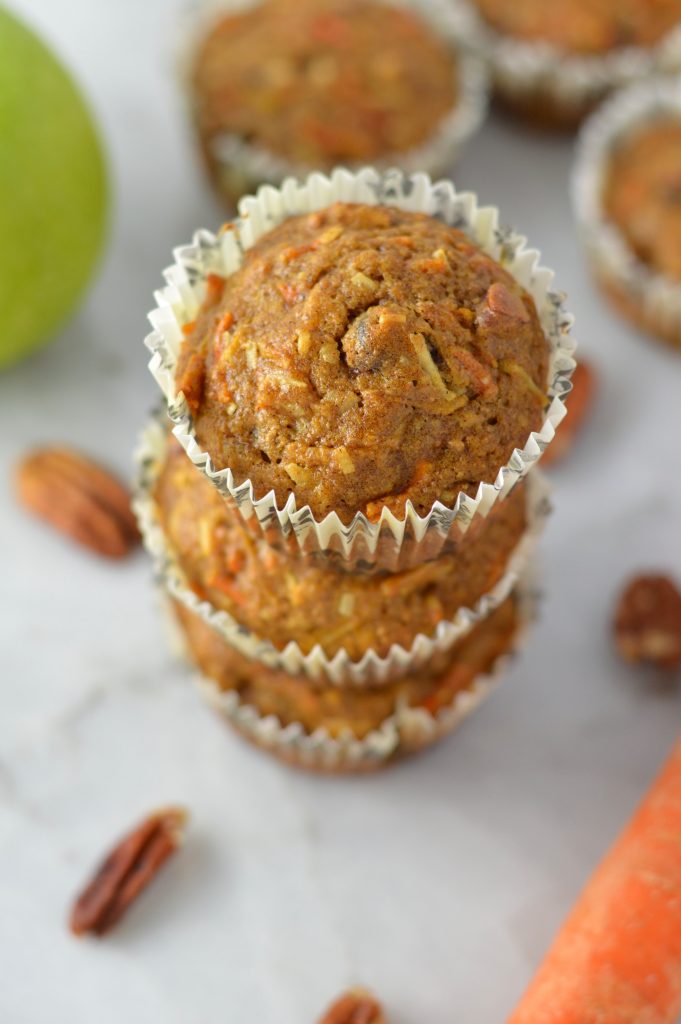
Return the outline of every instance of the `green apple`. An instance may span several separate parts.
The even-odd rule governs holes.
[[[107,179],[101,146],[90,114],[74,81],[48,48],[32,32],[5,9],[0,6],[0,369],[47,341],[73,309],[91,275],[101,249],[106,223]]]

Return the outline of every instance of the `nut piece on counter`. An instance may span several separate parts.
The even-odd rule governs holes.
[[[546,468],[560,462],[569,452],[584,423],[592,409],[597,390],[598,380],[594,370],[589,362],[579,361],[572,376],[572,388],[567,400],[567,414],[558,428],[554,439],[542,458],[542,467]]]
[[[117,479],[90,459],[64,447],[44,447],[31,452],[18,464],[16,472],[16,489],[20,501],[30,512],[49,523],[57,530],[88,549],[109,558],[116,559],[124,557],[139,543],[139,536],[136,521],[131,508],[129,492]]]
[[[615,615],[614,624],[616,645],[622,657],[631,662],[645,662],[670,671],[681,666],[681,593],[673,581],[665,575],[641,575],[631,580],[620,596]]]
[[[387,1024],[381,1005],[377,1001],[367,990],[357,988],[349,991],[338,998],[320,1019],[318,1024]]]
[[[77,898],[72,909],[69,923],[71,931],[78,936],[88,933],[101,936],[108,932],[120,919],[145,888],[156,876],[164,863],[182,843],[188,814],[183,808],[169,806],[150,815],[112,849],[92,879]]]

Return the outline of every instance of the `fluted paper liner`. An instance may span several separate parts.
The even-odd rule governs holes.
[[[602,281],[640,310],[642,321],[654,332],[681,345],[681,283],[656,271],[639,259],[616,224],[609,220],[603,208],[602,192],[612,154],[621,140],[632,132],[661,116],[670,115],[681,120],[681,75],[673,79],[655,79],[634,85],[609,100],[585,123],[579,138],[572,184],[573,202],[580,229],[589,257]]]
[[[480,705],[498,684],[509,664],[517,655],[525,642],[529,627],[536,617],[540,595],[533,569],[527,571],[515,590],[519,622],[510,650],[498,656],[491,671],[479,675],[469,687],[458,692],[450,704],[434,714],[422,707],[400,706],[376,729],[360,739],[349,730],[338,737],[332,737],[324,727],[309,733],[300,722],[285,725],[274,715],[263,716],[255,707],[244,702],[236,691],[222,691],[217,683],[204,675],[197,674],[196,681],[201,692],[214,709],[250,741],[284,761],[312,771],[352,773],[376,770],[396,759],[428,747],[458,727],[467,716]],[[171,621],[175,649],[181,647],[187,660],[193,662],[177,621]]]
[[[167,433],[161,418],[153,418],[142,434],[137,453],[139,469],[134,505],[145,546],[152,557],[157,578],[171,596],[200,618],[240,653],[271,668],[325,682],[362,687],[385,683],[425,665],[434,655],[448,650],[509,596],[526,566],[545,524],[550,507],[546,481],[536,473],[528,483],[528,526],[510,558],[504,574],[492,589],[481,597],[473,608],[460,608],[453,620],[440,622],[431,636],[417,633],[409,649],[394,643],[384,657],[369,648],[359,660],[353,660],[343,648],[330,658],[318,644],[306,655],[295,641],[291,641],[281,650],[237,621],[226,611],[217,609],[209,602],[200,598],[191,587],[165,534],[154,497],[155,485],[165,460],[167,445]]]
[[[479,207],[474,193],[457,191],[450,181],[432,182],[425,173],[406,176],[396,169],[382,174],[368,167],[355,174],[339,168],[328,177],[315,172],[303,184],[289,178],[279,190],[267,185],[240,203],[241,216],[233,229],[217,236],[205,230],[196,233],[192,244],[175,250],[175,264],[165,271],[167,286],[156,293],[157,307],[148,315],[155,330],[145,340],[152,354],[149,366],[166,398],[175,434],[192,461],[247,520],[254,518],[271,541],[294,540],[303,552],[319,552],[352,569],[384,569],[398,571],[439,555],[443,549],[456,546],[475,521],[485,517],[498,499],[503,498],[540,458],[566,411],[562,400],[571,388],[574,344],[570,334],[572,318],[565,312],[562,295],[551,290],[553,272],[539,265],[539,252],[526,248],[525,238],[498,225],[498,213],[495,207]],[[194,320],[204,295],[206,274],[213,272],[228,276],[241,265],[244,250],[287,217],[324,208],[337,200],[375,205],[384,204],[432,215],[464,231],[483,250],[499,262],[532,295],[550,347],[547,411],[541,429],[530,434],[522,449],[516,448],[493,482],[481,482],[473,498],[461,492],[451,509],[437,501],[426,515],[420,516],[408,500],[404,518],[399,519],[385,506],[378,521],[372,522],[358,512],[347,526],[333,510],[318,522],[307,505],[298,510],[293,492],[280,508],[272,491],[256,499],[251,480],[237,481],[229,468],[216,470],[208,453],[201,449],[195,438],[192,418],[183,394],[175,389],[175,372],[182,339],[182,326]]]
[[[542,41],[527,40],[500,33],[487,23],[470,0],[450,0],[456,5],[460,29],[472,49],[488,61],[498,91],[512,102],[549,104],[567,118],[578,119],[610,92],[636,81],[644,80],[657,73],[672,73],[681,70],[681,24],[650,49],[637,46],[622,47],[597,54],[573,54]]]
[[[440,123],[432,136],[418,147],[385,156],[376,165],[386,169],[397,164],[406,172],[426,171],[432,175],[445,173],[460,154],[469,138],[479,129],[487,113],[489,88],[485,62],[462,45],[462,18],[450,0],[381,0],[388,6],[398,6],[413,10],[453,52],[456,60],[456,105]],[[302,178],[313,169],[293,162],[235,134],[224,132],[208,141],[208,153],[217,170],[218,183],[223,194],[240,196],[264,183],[277,185],[290,176]],[[181,24],[182,37],[178,47],[179,67],[192,114],[194,106],[191,76],[199,47],[221,16],[256,5],[261,0],[199,0],[189,7]]]

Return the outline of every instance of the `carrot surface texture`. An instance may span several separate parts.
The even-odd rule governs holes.
[[[506,1024],[676,1024],[681,1016],[681,738],[630,822],[598,867],[562,927],[536,975]]]

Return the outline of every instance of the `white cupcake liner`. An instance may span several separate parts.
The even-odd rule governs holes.
[[[568,119],[577,120],[610,92],[636,81],[643,80],[656,73],[672,73],[681,70],[681,25],[669,33],[653,48],[624,47],[597,55],[572,54],[547,43],[524,40],[499,33],[484,20],[471,0],[451,0],[457,7],[459,21],[473,50],[488,61],[496,87],[500,94],[512,102],[529,103],[536,99],[539,106],[547,104]]]
[[[418,147],[385,156],[376,164],[384,169],[397,165],[407,172],[425,171],[434,176],[445,173],[460,154],[470,137],[478,131],[487,114],[489,95],[488,77],[484,61],[463,47],[461,17],[448,0],[381,0],[388,6],[404,7],[415,11],[452,50],[456,57],[456,106],[440,123],[432,137]],[[303,178],[315,168],[288,160],[231,133],[221,133],[208,142],[209,154],[215,164],[222,193],[237,198],[264,183],[278,185],[288,177]],[[261,0],[197,0],[186,10],[178,51],[180,73],[193,117],[192,85],[191,77],[198,49],[220,16],[255,6]]]
[[[417,633],[409,649],[394,643],[384,657],[369,648],[359,660],[353,660],[343,648],[330,658],[318,644],[306,655],[294,640],[280,650],[269,640],[260,637],[223,610],[218,610],[209,602],[200,598],[191,587],[165,534],[154,496],[155,485],[164,463],[167,449],[167,433],[160,419],[154,417],[142,433],[136,455],[139,467],[134,506],[145,546],[152,557],[157,579],[172,597],[200,618],[241,654],[270,668],[336,685],[361,687],[376,686],[393,680],[427,664],[436,654],[448,651],[479,622],[506,599],[516,585],[532,554],[545,525],[550,508],[547,482],[537,473],[528,482],[528,526],[510,557],[505,573],[493,588],[479,599],[473,608],[460,608],[453,620],[440,622],[431,636]]]
[[[526,238],[498,226],[498,211],[493,207],[479,207],[474,193],[457,191],[449,180],[432,183],[425,173],[406,176],[396,169],[383,174],[368,167],[356,174],[337,168],[330,177],[313,173],[303,184],[289,178],[279,190],[266,185],[240,203],[241,216],[232,230],[217,236],[207,231],[197,232],[191,245],[175,249],[175,264],[165,271],[167,286],[156,293],[157,307],[148,315],[154,329],[145,341],[152,354],[149,367],[166,398],[175,434],[192,461],[247,520],[254,517],[271,541],[281,538],[296,542],[303,552],[321,553],[351,569],[398,571],[441,554],[443,549],[455,547],[474,522],[487,515],[498,498],[504,498],[539,459],[565,413],[563,399],[571,388],[574,342],[570,335],[572,318],[564,309],[563,296],[551,290],[553,272],[539,265],[539,252],[526,248]],[[426,515],[420,516],[408,500],[403,520],[384,507],[377,523],[358,512],[346,526],[334,510],[317,522],[309,506],[298,509],[293,492],[280,508],[272,491],[256,499],[251,480],[237,482],[229,468],[216,470],[208,453],[202,450],[195,438],[191,415],[183,394],[175,389],[175,370],[183,336],[181,327],[195,318],[205,291],[207,273],[232,274],[242,263],[244,250],[287,217],[324,208],[337,200],[375,205],[386,204],[431,215],[464,231],[483,251],[498,261],[532,295],[551,350],[548,380],[549,406],[540,430],[531,433],[522,449],[515,449],[507,464],[499,470],[494,482],[480,484],[474,498],[460,492],[451,509],[437,501]]]
[[[632,301],[641,312],[642,320],[658,333],[667,336],[677,335],[681,345],[681,283],[654,270],[639,259],[618,227],[608,219],[602,205],[602,193],[612,155],[620,141],[634,131],[660,116],[671,115],[681,120],[681,76],[671,79],[655,79],[634,85],[613,97],[588,119],[580,134],[572,182],[573,203],[581,234],[588,254],[601,280]]]
[[[197,673],[196,681],[202,695],[228,722],[253,743],[284,761],[312,771],[349,773],[376,770],[398,758],[424,749],[454,730],[496,687],[508,666],[524,646],[530,626],[537,617],[540,595],[534,570],[528,570],[519,582],[515,592],[519,616],[516,634],[508,651],[499,655],[490,671],[477,677],[471,686],[457,693],[450,705],[433,714],[423,708],[400,706],[377,728],[361,739],[350,731],[333,738],[324,727],[308,733],[300,722],[283,725],[275,715],[264,716],[253,706],[243,702],[236,691],[223,691],[214,680]],[[175,620],[173,632],[180,635],[174,646],[182,646],[187,660],[193,664],[184,636]]]

